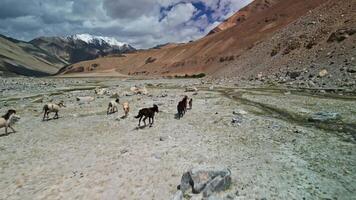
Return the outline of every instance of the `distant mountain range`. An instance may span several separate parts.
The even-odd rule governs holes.
[[[109,37],[95,36],[87,34],[77,34],[65,37],[42,37],[36,38],[28,42],[17,40],[6,36],[0,35],[0,74],[7,75],[44,76],[57,73],[59,69],[70,64],[86,60],[90,60],[104,56],[127,53],[137,50],[128,44],[118,41],[114,38]]]

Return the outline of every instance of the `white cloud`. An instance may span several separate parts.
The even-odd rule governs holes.
[[[87,0],[0,0],[0,33],[17,38],[29,40],[43,35],[58,36],[80,33],[86,33],[114,37],[120,41],[127,42],[139,48],[144,48],[151,47],[155,45],[170,42],[184,42],[197,39],[208,32],[224,19],[252,0],[144,0],[90,0],[90,4]],[[213,11],[212,16],[212,20],[193,5],[198,2],[204,3],[204,5]],[[166,8],[164,14],[162,14],[162,8]]]

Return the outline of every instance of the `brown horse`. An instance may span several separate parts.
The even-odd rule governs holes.
[[[187,102],[188,98],[187,96],[183,96],[185,97],[178,103],[177,107],[178,115],[178,119],[180,119],[185,113],[187,109]]]
[[[140,118],[139,121],[138,127],[139,126],[140,126],[141,119],[143,118],[143,120],[146,127],[146,123],[145,121],[148,117],[149,119],[150,128],[152,126],[154,122],[154,118],[155,112],[159,113],[158,106],[154,104],[153,107],[149,108],[144,108],[140,110],[139,111],[138,115],[134,117],[136,118]]]

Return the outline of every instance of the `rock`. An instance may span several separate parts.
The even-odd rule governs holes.
[[[348,67],[346,71],[350,73],[356,73],[356,66],[351,66],[353,67]]]
[[[308,120],[308,121],[315,122],[324,122],[340,120],[341,118],[340,114],[339,113],[329,112],[320,112],[313,114]]]
[[[174,195],[172,199],[173,200],[183,200],[183,192],[179,190],[174,194]]]
[[[119,151],[121,152],[119,153],[124,154],[128,152],[128,149],[123,149]]]
[[[160,141],[164,141],[167,140],[167,137],[163,136],[160,136],[159,139]]]
[[[84,97],[77,97],[76,100],[81,103],[87,103],[91,102],[95,100],[95,98],[90,96],[86,96]]]
[[[126,93],[125,91],[124,96],[133,96],[133,93],[127,92]]]
[[[216,177],[206,185],[203,191],[203,197],[207,197],[211,196],[214,192],[218,192],[227,190],[230,187],[231,183],[231,176],[226,176],[220,177],[222,176],[218,176]]]
[[[195,87],[186,87],[185,90],[185,92],[196,92],[199,90]]]
[[[210,90],[214,90],[214,86],[210,86],[209,89]]]
[[[325,69],[324,69],[320,71],[319,74],[320,77],[326,77],[324,76],[328,75],[328,71]]]
[[[298,78],[301,74],[301,72],[297,71],[293,71],[295,72],[287,72],[286,76],[288,76],[292,79],[294,79]]]
[[[181,180],[181,184],[179,185],[178,189],[180,189],[183,193],[190,189],[192,184],[193,184],[192,181],[189,170],[188,172],[185,172],[182,176]]]
[[[237,117],[233,117],[231,121],[232,124],[238,124],[238,125],[242,123],[242,118],[238,116]]]
[[[141,88],[134,86],[135,87],[131,87],[130,90],[132,93],[136,94],[140,94],[147,95],[148,93],[147,89],[145,87]]]
[[[180,189],[183,193],[187,191],[188,189],[192,188],[193,193],[198,193],[202,192],[207,185],[211,182],[213,181],[209,187],[210,187],[209,191],[213,191],[213,192],[223,188],[227,188],[230,184],[231,182],[231,173],[229,169],[221,167],[198,167],[192,169],[187,172],[184,173],[181,180]],[[217,176],[218,177],[222,178],[222,180],[218,179],[214,180]],[[226,180],[230,179],[230,182]]]
[[[355,29],[349,28],[351,29],[340,29],[330,35],[327,41],[328,43],[337,42],[341,42],[348,38],[350,36],[356,33],[356,29]]]
[[[96,95],[102,96],[103,95],[108,94],[108,93],[107,89],[103,88],[96,88],[94,91]]]
[[[115,99],[120,97],[121,96],[117,93],[115,93],[111,95],[110,98],[115,98]]]
[[[198,95],[198,92],[194,92],[193,95]]]
[[[233,111],[233,114],[236,115],[245,115],[248,113],[244,110],[241,109]]]

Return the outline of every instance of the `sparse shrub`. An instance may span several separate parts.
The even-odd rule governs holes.
[[[183,76],[175,75],[174,78],[202,78],[206,76],[206,74],[204,73],[198,73],[200,74],[196,74],[190,75],[186,74]]]
[[[95,63],[91,65],[93,68],[99,67],[101,65],[99,64]]]
[[[152,63],[156,61],[156,58],[148,57],[145,62],[145,64],[147,64]]]

